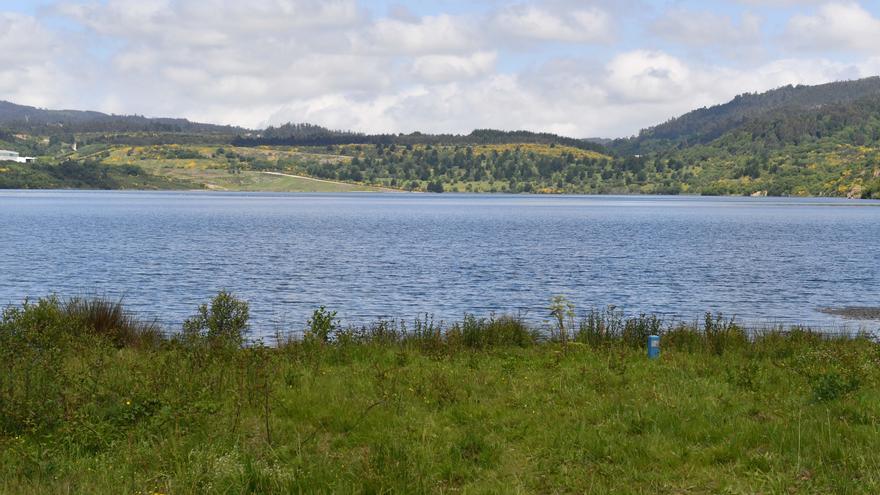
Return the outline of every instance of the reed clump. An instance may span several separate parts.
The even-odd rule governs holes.
[[[126,311],[121,300],[115,301],[100,297],[87,298],[83,297],[74,297],[60,304],[63,314],[74,322],[71,328],[83,328],[108,339],[117,347],[130,347],[149,348],[157,346],[164,338],[162,330],[157,323],[143,321]]]

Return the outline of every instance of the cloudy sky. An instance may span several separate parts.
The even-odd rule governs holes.
[[[181,116],[194,120],[256,127],[293,121],[370,132],[467,132],[474,128],[528,129],[581,137],[620,137],[700,106],[723,102],[742,92],[762,91],[787,84],[811,84],[880,74],[880,0],[529,0],[518,2],[483,0],[386,1],[379,0],[0,0],[0,99],[43,107],[86,109],[153,116]]]

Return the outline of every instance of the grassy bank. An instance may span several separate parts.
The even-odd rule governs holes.
[[[118,305],[100,301],[41,301],[7,309],[0,324],[0,491],[7,493],[561,493],[876,493],[880,488],[880,430],[880,346],[864,336],[831,337],[801,329],[750,335],[730,320],[708,316],[702,325],[667,327],[653,317],[626,318],[615,312],[591,312],[578,321],[561,300],[554,305],[558,324],[552,335],[539,335],[514,318],[466,319],[442,328],[430,321],[376,323],[362,328],[339,328],[332,312],[317,310],[302,335],[278,339],[276,345],[244,344],[248,306],[225,293],[196,312],[174,338],[166,338],[156,328],[128,316]],[[643,340],[649,333],[663,333],[661,359],[646,360]]]
[[[85,162],[65,161],[59,164],[41,163],[18,164],[11,162],[0,162],[0,189],[101,189],[124,190],[175,190],[196,189],[201,187],[198,183],[189,181],[185,178],[178,178],[155,175],[136,165],[115,166],[94,162]]]

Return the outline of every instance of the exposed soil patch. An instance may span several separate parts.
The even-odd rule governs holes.
[[[848,319],[867,320],[880,320],[880,307],[843,307],[835,308],[825,307],[818,310],[823,313],[841,316]]]

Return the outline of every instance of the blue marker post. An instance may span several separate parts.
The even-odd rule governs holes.
[[[647,344],[648,358],[651,359],[655,359],[659,357],[660,353],[660,337],[656,335],[649,335]]]

